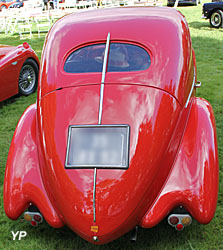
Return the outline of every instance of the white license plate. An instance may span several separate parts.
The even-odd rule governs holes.
[[[68,168],[123,168],[125,169],[128,168],[129,162],[129,145],[130,129],[129,125],[87,125],[83,126],[69,126],[67,149],[65,167]]]

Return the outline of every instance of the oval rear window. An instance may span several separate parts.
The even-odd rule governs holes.
[[[148,69],[151,63],[150,57],[146,50],[138,46],[130,44],[122,43],[110,43],[107,72],[119,72],[140,71]],[[75,51],[69,55],[65,62],[64,67],[64,71],[68,73],[81,73],[102,72],[103,63],[105,47],[105,44],[95,44],[89,46],[83,47]]]

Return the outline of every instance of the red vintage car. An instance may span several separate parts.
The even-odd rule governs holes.
[[[49,33],[43,49],[37,103],[30,106],[24,113],[15,130],[8,156],[4,185],[4,208],[8,217],[15,220],[26,210],[24,218],[36,227],[44,218],[49,225],[59,228],[66,225],[78,235],[91,243],[102,244],[109,242],[138,227],[151,228],[167,217],[169,224],[179,231],[190,224],[193,218],[203,224],[209,223],[215,214],[218,191],[218,157],[214,114],[211,105],[204,99],[195,97],[196,88],[200,86],[196,76],[196,63],[188,26],[184,17],[178,11],[163,7],[141,7],[96,10],[68,15],[57,21]]]
[[[29,45],[29,44],[25,42],[21,45],[17,46],[0,45],[0,80],[1,78],[0,85],[0,102],[19,93],[26,96],[29,95],[35,91],[37,87],[38,81],[39,64],[39,60],[37,56],[33,50]]]

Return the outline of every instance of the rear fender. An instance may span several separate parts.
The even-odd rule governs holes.
[[[151,228],[158,223],[173,210],[176,206],[183,206],[199,223],[206,224],[210,222],[214,215],[216,208],[218,193],[218,159],[217,144],[214,114],[211,105],[206,100],[199,98],[192,98],[191,105],[191,109],[187,124],[178,153],[169,176],[160,193],[151,207],[140,222],[141,227]]]
[[[36,104],[29,106],[22,116],[16,128],[10,147],[6,166],[4,186],[4,208],[7,216],[12,219],[17,219],[31,203],[38,207],[46,220],[52,227],[59,227],[63,226],[63,222],[60,219],[57,213],[52,206],[49,200],[43,184],[40,172],[36,139]]]

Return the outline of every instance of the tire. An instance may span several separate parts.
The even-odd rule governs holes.
[[[209,19],[211,27],[215,28],[219,28],[222,27],[223,16],[223,12],[220,10],[215,10],[211,15],[210,19]]]
[[[38,73],[39,71],[37,63],[32,59],[27,59],[24,63],[20,71],[19,78],[18,86],[19,90],[19,94],[26,96],[27,96],[31,94],[36,91],[37,86],[38,82]]]

